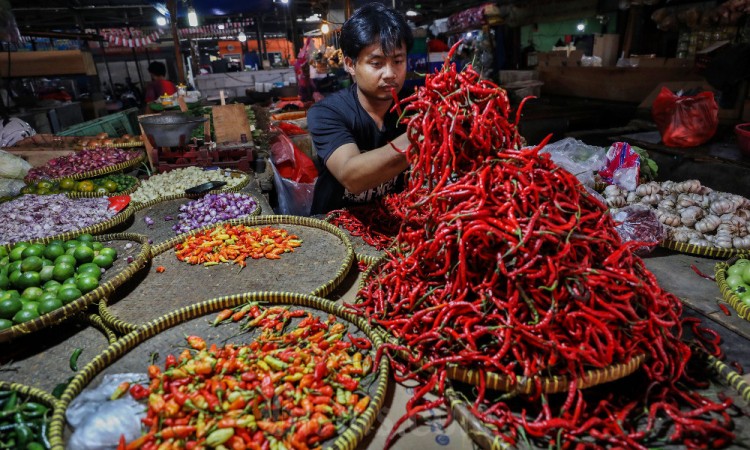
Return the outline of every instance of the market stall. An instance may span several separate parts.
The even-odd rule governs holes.
[[[166,145],[152,129],[139,141],[96,143],[24,171],[28,193],[0,204],[8,221],[0,233],[0,341],[9,350],[0,357],[0,427],[11,447],[35,441],[38,448],[86,448],[101,439],[110,448],[206,447],[213,448],[474,448],[671,445],[727,447],[748,437],[748,418],[743,412],[750,393],[741,368],[748,363],[749,228],[750,200],[734,193],[716,191],[696,180],[656,181],[651,160],[622,141],[605,150],[575,144],[573,157],[561,161],[555,145],[523,146],[517,128],[523,105],[511,111],[507,93],[472,69],[446,66],[399,106],[408,117],[410,170],[404,191],[364,207],[338,210],[319,218],[275,214],[259,183],[266,171],[238,170],[227,158],[186,161],[194,126],[180,131],[176,145]],[[288,135],[304,129],[281,119],[253,130],[263,120],[241,107],[241,119],[253,120],[245,143],[274,156],[280,145],[295,149]],[[147,173],[147,147],[153,158],[182,153],[166,171]],[[210,147],[221,131],[202,129],[201,144]]]

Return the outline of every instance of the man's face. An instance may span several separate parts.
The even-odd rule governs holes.
[[[405,81],[407,53],[405,43],[401,45],[393,54],[385,56],[379,43],[375,43],[363,49],[360,53],[355,64],[350,58],[345,58],[346,69],[355,79],[361,93],[371,100],[387,101],[392,99],[391,89],[400,91]]]

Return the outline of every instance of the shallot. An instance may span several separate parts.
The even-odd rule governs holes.
[[[41,179],[53,178],[60,178],[75,175],[81,173],[105,168],[131,160],[142,155],[140,151],[125,150],[117,148],[96,148],[79,151],[72,154],[63,156],[50,160],[43,166],[37,167],[30,169],[25,178],[26,183],[36,182]]]
[[[248,195],[237,193],[221,193],[217,194],[209,194],[200,199],[193,201],[181,206],[177,224],[171,228],[178,233],[184,233],[193,229],[219,222],[249,215],[253,213],[258,207],[257,203],[253,197]]]

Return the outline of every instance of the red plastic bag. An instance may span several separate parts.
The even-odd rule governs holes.
[[[664,86],[654,101],[652,108],[652,116],[661,134],[664,145],[672,147],[691,147],[700,145],[706,142],[715,134],[718,124],[718,107],[712,92],[702,92],[693,96],[678,96]]]
[[[296,145],[284,135],[279,135],[277,139],[272,143],[270,155],[275,166],[281,176],[286,179],[299,183],[311,183],[317,178],[318,174],[317,170],[311,158],[298,149]]]

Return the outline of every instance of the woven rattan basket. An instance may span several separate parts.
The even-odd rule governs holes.
[[[714,247],[708,247],[666,240],[658,244],[662,247],[680,252],[688,254],[720,259],[733,257],[747,252],[747,250],[737,249],[730,249]]]
[[[638,369],[645,360],[645,354],[635,356],[629,361],[615,364],[599,369],[592,369],[585,371],[584,375],[578,378],[577,387],[583,389],[616,380],[628,376]],[[515,380],[508,376],[491,372],[486,372],[484,381],[487,389],[524,394],[530,394],[538,389],[536,379],[517,376]],[[469,384],[480,385],[481,374],[479,371],[463,368],[449,363],[446,367],[448,378]],[[551,376],[549,377],[540,377],[539,381],[542,393],[554,393],[565,392],[569,387],[569,379],[565,376]],[[374,273],[386,260],[389,255],[386,254],[369,266],[360,279],[359,290],[363,288]],[[376,331],[382,333],[384,340],[391,344],[399,345],[399,340],[381,327],[375,327]],[[407,360],[412,359],[410,355],[402,354]]]
[[[57,309],[30,321],[15,325],[0,332],[0,342],[5,342],[13,339],[59,323],[72,317],[96,301],[111,294],[117,288],[145,266],[150,258],[151,250],[145,236],[136,234],[112,234],[95,236],[95,240],[101,242],[116,241],[129,241],[140,245],[140,250],[133,260],[118,271],[110,274],[105,273],[105,277],[98,287],[75,300]],[[51,242],[52,237],[38,242]]]
[[[740,318],[750,321],[750,306],[742,301],[739,297],[726,282],[727,274],[727,270],[739,259],[745,255],[741,255],[732,258],[725,262],[720,262],[715,265],[715,279],[725,301],[731,305],[737,312]]]
[[[64,437],[65,421],[64,409],[98,375],[104,372],[115,373],[134,370],[128,366],[134,360],[143,363],[143,372],[147,368],[151,349],[165,347],[160,351],[161,358],[175,350],[171,345],[171,339],[184,338],[183,334],[188,331],[199,335],[203,333],[200,329],[196,331],[196,326],[211,329],[210,320],[196,321],[226,308],[232,308],[252,301],[266,304],[298,306],[325,315],[332,314],[354,326],[374,344],[370,351],[373,356],[382,344],[380,336],[369,328],[366,319],[351,314],[342,306],[322,298],[307,295],[272,292],[255,293],[223,297],[206,301],[178,310],[151,322],[121,338],[82,369],[71,382],[61,397],[60,402],[62,407],[55,411],[50,428],[50,439],[53,449],[65,449]],[[375,380],[368,390],[371,400],[366,410],[339,435],[325,444],[323,448],[354,449],[371,429],[383,404],[386,393],[389,368],[388,362],[384,359],[373,369],[377,374]],[[225,332],[237,337],[235,325],[230,324]]]
[[[71,178],[75,180],[93,178],[112,173],[116,173],[136,166],[142,163],[146,160],[146,154],[142,151],[138,151],[139,155],[138,156],[127,161],[123,162],[99,169],[77,173],[64,177],[53,178],[49,181],[59,181],[65,178]]]
[[[274,290],[279,284],[286,284],[278,290],[292,291],[300,285],[293,276],[296,271],[314,273],[309,284],[302,293],[319,296],[326,296],[344,280],[352,265],[354,254],[350,242],[345,233],[329,223],[312,218],[293,216],[257,216],[231,220],[190,231],[152,247],[153,265],[164,265],[164,273],[149,272],[147,276],[135,290],[116,302],[110,297],[99,302],[99,313],[107,325],[117,332],[128,333],[144,323],[172,309],[187,306],[201,292],[195,292],[208,282],[221,282],[222,286],[215,288],[221,293],[211,292],[212,296],[227,294],[240,294],[254,290],[249,288],[237,288],[246,290],[233,291],[236,282],[250,282],[248,277],[269,277],[268,285],[262,284],[258,291]],[[172,252],[175,246],[196,234],[225,223],[258,226],[298,227],[302,233],[307,229],[322,239],[327,238],[329,243],[337,245],[337,256],[324,265],[329,269],[324,276],[317,277],[318,270],[323,266],[322,262],[316,268],[316,261],[305,257],[305,248],[312,248],[313,241],[306,247],[304,235],[300,236],[303,240],[302,246],[277,261],[248,260],[248,266],[243,269],[226,265],[210,267],[192,266],[185,262],[179,261],[173,256],[167,258],[168,252]],[[284,262],[285,258],[289,260],[297,259],[293,270],[276,264]],[[181,295],[177,292],[168,290],[170,286],[191,292]],[[161,296],[152,295],[154,290],[161,290]],[[269,261],[273,266],[263,265]],[[193,288],[184,288],[187,284]],[[250,265],[258,262],[257,266]]]
[[[140,181],[136,177],[128,176],[136,180],[134,184],[129,188],[123,191],[119,192],[107,193],[85,192],[66,192],[66,195],[71,198],[89,198],[109,196],[129,195],[136,191],[140,186]]]

